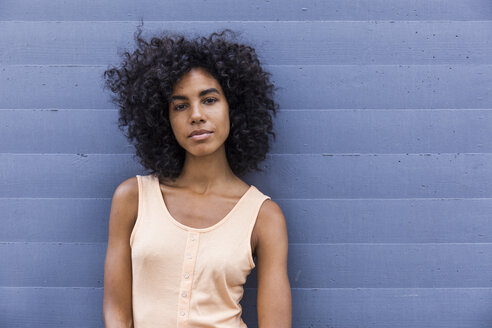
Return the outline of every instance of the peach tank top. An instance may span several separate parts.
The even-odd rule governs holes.
[[[162,196],[157,175],[137,175],[139,192],[138,215],[130,237],[132,264],[132,295],[134,328],[173,327],[225,327],[230,328],[247,326],[241,318],[242,309],[239,303],[243,295],[243,285],[254,266],[250,243],[252,231],[260,208],[264,200],[271,199],[252,185],[227,215],[214,225],[206,228],[193,228],[182,224],[173,218],[169,212]]]

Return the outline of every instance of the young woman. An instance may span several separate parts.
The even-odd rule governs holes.
[[[228,30],[189,40],[180,34],[163,34],[144,41],[140,28],[136,35],[137,49],[132,53],[124,52],[125,58],[120,67],[113,67],[105,71],[106,84],[116,96],[112,100],[119,108],[119,128],[128,127],[126,137],[134,143],[140,163],[149,171],[149,175],[138,175],[122,182],[114,192],[110,213],[108,244],[104,272],[104,292],[103,311],[106,327],[132,327],[141,328],[164,327],[246,327],[241,317],[242,309],[239,303],[243,295],[243,285],[252,269],[256,267],[258,284],[257,305],[259,327],[291,327],[291,293],[287,270],[288,239],[285,218],[279,206],[254,186],[246,184],[240,177],[248,171],[257,169],[269,149],[268,135],[273,135],[271,113],[275,114],[278,106],[273,99],[274,87],[269,80],[270,73],[263,70],[253,48],[227,38]]]

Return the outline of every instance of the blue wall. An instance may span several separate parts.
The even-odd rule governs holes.
[[[133,33],[143,16],[147,35],[162,29],[205,34],[226,26],[243,32],[243,39],[255,46],[279,90],[277,97],[281,107],[276,126],[277,140],[264,164],[266,172],[245,177],[276,201],[284,209],[289,229],[289,273],[293,296],[293,327],[433,328],[492,327],[492,2],[488,0],[413,0],[251,1],[207,0],[177,1],[43,0],[36,1],[2,0],[0,4],[0,263],[0,327],[102,327],[103,270],[111,196],[118,183],[143,171],[132,157],[133,150],[116,127],[117,111],[102,88],[102,71],[118,61],[117,50],[133,47]],[[249,278],[243,303],[246,322],[255,327],[256,273]]]

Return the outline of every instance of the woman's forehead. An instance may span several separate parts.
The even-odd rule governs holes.
[[[222,93],[222,89],[219,83],[210,73],[205,70],[201,68],[194,68],[183,75],[180,80],[176,82],[173,88],[173,95],[182,95],[185,93],[191,93],[191,95],[197,95],[204,90],[209,89],[214,89],[218,91],[218,93]]]

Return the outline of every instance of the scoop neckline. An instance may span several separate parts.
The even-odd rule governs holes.
[[[161,207],[163,208],[164,212],[173,223],[184,230],[198,232],[205,232],[210,231],[216,228],[221,225],[228,220],[241,204],[250,192],[255,188],[254,185],[250,185],[249,187],[236,203],[234,206],[223,218],[213,225],[208,227],[202,228],[197,228],[186,225],[176,220],[171,214],[168,209],[163,196],[161,192],[160,185],[158,178],[154,176],[154,184],[157,190],[160,201],[159,202]]]

